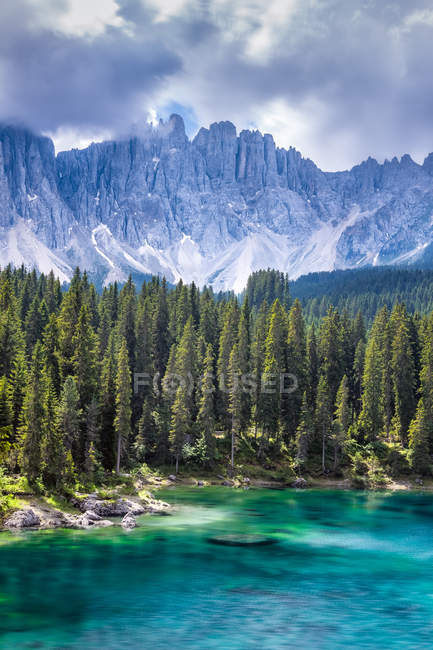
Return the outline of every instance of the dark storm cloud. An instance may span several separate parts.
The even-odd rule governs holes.
[[[132,37],[124,30],[108,26],[103,33],[93,38],[70,35],[42,27],[33,28],[34,13],[28,3],[19,2],[21,11],[9,12],[5,17],[6,10],[0,9],[1,24],[0,55],[0,83],[3,87],[0,102],[1,118],[6,119],[15,119],[41,130],[54,130],[61,126],[78,127],[117,127],[134,118],[145,97],[150,95],[167,75],[171,75],[180,70],[182,65],[180,57],[168,48],[150,31],[136,34]]]
[[[195,111],[198,123],[231,118],[240,128],[252,124],[275,133],[276,142],[291,143],[329,169],[356,163],[370,154],[380,158],[408,152],[419,159],[433,148],[433,78],[429,69],[433,56],[433,8],[430,1],[334,0],[169,0],[159,3],[155,0],[117,0],[118,14],[123,24],[108,23],[104,31],[92,36],[61,33],[52,22],[35,21],[35,7],[48,8],[49,0],[19,0],[15,10],[0,8],[0,117],[20,119],[39,129],[54,131],[60,127],[120,129],[139,117],[140,112],[151,106],[160,111],[177,102]]]

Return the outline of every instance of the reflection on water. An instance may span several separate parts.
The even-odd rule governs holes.
[[[433,496],[379,493],[257,490],[239,491],[225,488],[177,489],[162,493],[162,498],[176,504],[176,513],[170,517],[141,517],[141,527],[129,532],[116,528],[87,531],[46,531],[12,536],[8,533],[0,535],[0,648],[178,648],[182,649],[317,648],[432,648],[433,642]],[[208,544],[211,537],[230,535],[260,535],[277,540],[273,545],[237,547]]]

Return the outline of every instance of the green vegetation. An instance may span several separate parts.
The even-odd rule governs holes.
[[[115,473],[130,473],[143,466],[173,468],[189,473],[245,475],[260,476],[263,471],[287,481],[299,474],[350,478],[354,485],[377,487],[404,475],[430,476],[433,464],[433,315],[426,315],[426,301],[419,313],[412,313],[398,300],[390,312],[385,304],[377,311],[368,332],[362,312],[353,315],[329,305],[323,318],[306,319],[300,300],[290,300],[288,278],[275,271],[254,273],[242,301],[230,294],[215,297],[211,289],[180,284],[169,290],[164,280],[153,278],[137,291],[131,279],[120,289],[113,283],[100,296],[79,269],[65,293],[53,275],[46,276],[6,267],[0,274],[0,510],[6,511],[25,480],[27,492],[63,495],[76,488],[110,483]],[[420,297],[429,281],[429,272],[396,270],[395,286],[412,286],[407,277],[420,279]],[[388,296],[399,295],[391,290],[391,272],[385,269],[379,276],[388,280]]]

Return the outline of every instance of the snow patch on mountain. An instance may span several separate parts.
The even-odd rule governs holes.
[[[70,281],[73,273],[72,267],[70,266],[40,241],[35,234],[21,218],[13,227],[7,230],[0,228],[0,267],[4,267],[10,264],[16,267],[23,265],[28,269],[37,268],[42,272],[47,274],[52,270],[62,283],[66,283]]]

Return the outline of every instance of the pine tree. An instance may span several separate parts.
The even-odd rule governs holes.
[[[254,334],[251,349],[251,368],[254,384],[254,392],[252,396],[252,415],[254,423],[255,436],[256,440],[259,427],[262,431],[264,427],[265,408],[265,396],[261,391],[261,384],[263,372],[265,352],[265,347],[267,331],[267,304],[263,302],[258,313],[254,327]]]
[[[315,421],[317,432],[321,438],[322,446],[322,471],[326,472],[326,452],[327,440],[330,434],[332,422],[332,409],[331,392],[325,375],[321,375],[319,380],[315,416]]]
[[[119,297],[119,311],[117,327],[118,337],[125,339],[127,345],[130,370],[134,370],[135,364],[136,334],[136,293],[134,284],[130,275],[128,281],[121,290]]]
[[[264,425],[268,435],[274,435],[278,433],[281,417],[281,408],[280,375],[286,372],[287,364],[287,325],[285,313],[278,299],[277,299],[271,308],[268,331],[265,343],[265,356],[263,372],[262,390],[265,394],[264,403]]]
[[[356,347],[353,366],[353,372],[352,374],[353,380],[351,400],[352,406],[352,412],[355,417],[358,417],[361,409],[362,391],[362,380],[364,372],[364,367],[366,346],[364,340],[360,339]]]
[[[139,462],[143,462],[148,458],[152,458],[156,455],[158,447],[158,431],[157,426],[152,408],[151,398],[145,396],[143,403],[142,412],[138,426],[138,433],[133,445],[135,457]]]
[[[45,383],[42,347],[40,342],[37,342],[34,347],[23,408],[23,425],[21,430],[22,440],[20,452],[20,466],[23,473],[27,478],[30,484],[34,484],[41,473],[41,445],[44,428],[45,408],[44,409],[45,389]]]
[[[59,400],[56,417],[57,425],[62,445],[65,451],[70,453],[75,465],[81,462],[81,450],[80,445],[82,409],[80,407],[80,398],[76,380],[69,375],[64,382]]]
[[[8,388],[7,377],[1,377],[0,380],[0,465],[4,463],[8,455],[10,448],[13,434],[12,419],[12,407],[10,399],[10,394]]]
[[[360,430],[363,434],[365,441],[374,442],[379,436],[383,428],[383,405],[381,399],[382,373],[380,350],[375,337],[371,336],[367,346],[366,352],[364,373],[362,383],[362,406],[358,422]]]
[[[322,322],[320,330],[319,353],[321,372],[324,376],[328,387],[331,404],[334,404],[338,388],[344,373],[344,357],[342,347],[342,333],[341,320],[338,312],[331,306]]]
[[[127,344],[126,339],[122,338],[118,358],[116,385],[116,413],[114,421],[114,426],[117,439],[116,473],[120,472],[121,459],[122,451],[126,451],[126,447],[131,435],[131,375],[129,367],[129,361]]]
[[[73,374],[76,380],[78,389],[80,396],[80,405],[83,412],[96,395],[97,387],[97,345],[96,336],[90,323],[90,316],[87,306],[84,304],[80,311],[76,331],[72,343],[74,350],[72,360]]]
[[[59,354],[59,337],[57,321],[55,314],[51,314],[42,335],[44,361],[46,372],[51,382],[56,395],[58,396],[60,391],[61,381]]]
[[[24,349],[24,342],[21,325],[18,314],[18,306],[15,298],[12,294],[6,297],[6,295],[0,296],[0,304],[2,303],[6,306],[0,310],[0,375],[10,378],[15,359]]]
[[[214,394],[215,390],[214,379],[214,361],[212,344],[208,343],[206,347],[206,355],[204,360],[203,371],[199,388],[199,395],[197,423],[199,437],[202,441],[203,446],[205,450],[205,463],[210,467],[214,466],[216,449],[214,436],[215,426],[215,417]]]
[[[167,293],[166,284],[163,280],[162,286],[159,288],[156,300],[156,304],[152,318],[152,360],[155,375],[159,378],[158,388],[160,391],[160,384],[164,375],[170,349],[169,320],[169,316],[167,302]]]
[[[191,428],[191,417],[186,405],[186,394],[187,390],[184,385],[180,385],[177,390],[172,409],[171,423],[169,440],[170,442],[170,449],[175,459],[176,474],[178,472],[179,464],[182,454],[184,446],[187,441],[187,437]]]
[[[229,412],[232,418],[231,429],[231,470],[234,471],[234,459],[236,439],[241,431],[242,405],[242,393],[240,384],[239,359],[239,345],[237,342],[233,347],[230,355],[228,373],[229,403]]]
[[[315,327],[313,322],[307,338],[307,348],[306,393],[307,401],[310,409],[314,409],[316,400],[319,375],[319,368],[318,347]]]
[[[17,440],[18,431],[21,423],[21,419],[27,383],[27,362],[23,348],[18,352],[13,361],[11,372],[10,380],[8,385],[9,389],[9,393],[12,415],[12,422],[14,442]]]
[[[103,467],[111,471],[115,465],[115,440],[114,421],[116,409],[116,376],[117,372],[115,335],[113,331],[110,335],[108,345],[104,355],[101,371],[101,376],[99,400],[100,439]]]
[[[351,412],[349,400],[349,383],[346,375],[344,375],[337,392],[335,407],[335,414],[333,430],[334,450],[334,472],[337,468],[338,462],[338,456],[344,443],[347,438],[349,427],[351,423]]]
[[[234,301],[230,301],[224,309],[222,325],[219,343],[219,351],[217,363],[217,367],[218,389],[216,397],[216,405],[218,417],[222,425],[226,430],[230,430],[231,426],[231,420],[229,412],[228,387],[228,376],[230,355],[236,341],[239,322],[239,310],[237,305]]]
[[[311,412],[311,408],[308,401],[306,392],[304,392],[299,423],[296,434],[296,457],[299,463],[303,464],[307,461],[309,452],[310,443],[314,428],[313,421],[313,417]]]
[[[413,353],[407,320],[405,319],[398,324],[395,332],[392,344],[392,363],[395,406],[394,428],[396,437],[400,439],[404,445],[406,442],[409,425],[412,419],[416,407],[415,388],[415,371]]]
[[[41,470],[43,482],[46,487],[59,489],[65,478],[66,457],[62,434],[57,421],[56,414],[57,396],[51,381],[47,375],[44,399],[44,425],[41,443]]]
[[[421,360],[420,387],[420,391],[421,395],[417,407],[416,414],[410,425],[409,432],[410,464],[413,470],[422,474],[427,474],[431,472],[431,454],[433,450],[433,317],[430,317],[424,337]]]
[[[84,470],[86,474],[93,478],[98,467],[100,467],[98,450],[100,442],[99,437],[99,427],[98,423],[99,417],[99,409],[97,400],[94,397],[87,408],[85,416],[85,441],[84,464]]]
[[[74,375],[74,364],[72,360],[75,350],[74,338],[76,335],[78,319],[80,315],[83,301],[80,270],[76,269],[68,290],[63,299],[58,319],[60,360],[61,364],[61,373],[63,381],[69,375]]]
[[[296,299],[289,313],[288,326],[287,357],[287,370],[296,380],[296,390],[284,396],[284,411],[285,425],[289,433],[290,437],[294,437],[299,423],[301,411],[303,395],[306,389],[306,348],[305,325],[300,301]]]

